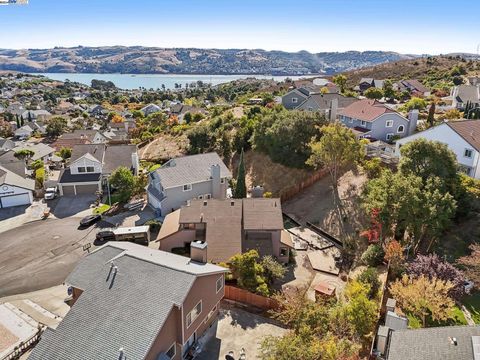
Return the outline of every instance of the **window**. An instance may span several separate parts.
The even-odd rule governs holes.
[[[205,320],[205,323],[209,322],[208,321],[213,315],[217,309],[217,305],[215,305],[213,309],[209,312]]]
[[[223,274],[218,280],[217,278],[216,285],[216,293],[217,293],[222,290],[224,282]]]
[[[280,256],[283,257],[288,256],[288,249],[285,247],[281,247],[280,250]]]
[[[404,127],[405,126],[402,125],[398,126],[397,131],[397,133],[403,133],[404,131]]]
[[[298,102],[298,98],[295,97],[291,99],[292,101],[292,103],[297,103]]]
[[[361,121],[361,126],[366,126],[366,121]]]
[[[224,184],[225,182],[225,178],[221,178],[220,182],[222,183],[220,184]]]
[[[190,184],[185,184],[187,185],[183,185],[183,191],[191,191],[192,189],[192,185]]]
[[[191,325],[199,315],[201,313],[202,309],[202,302],[200,299],[200,302],[188,313],[186,318],[187,324],[187,328],[191,326]]]
[[[94,167],[92,166],[87,166],[86,168],[86,172],[94,172]]]
[[[464,157],[468,158],[472,158],[473,152],[471,149],[465,149],[464,152]]]
[[[387,134],[386,135],[386,140],[389,141],[393,138],[394,134],[393,133],[389,133]]]
[[[78,167],[77,169],[79,173],[85,173],[86,172],[86,168],[84,167]]]
[[[172,345],[166,353],[166,355],[169,359],[173,359],[175,357],[176,353],[176,345],[174,342]]]
[[[388,120],[386,121],[386,125],[387,129],[389,127],[393,127],[393,120]]]

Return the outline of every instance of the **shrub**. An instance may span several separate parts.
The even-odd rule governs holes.
[[[35,172],[35,176],[36,186],[38,188],[42,188],[44,183],[45,177],[45,171],[44,167],[40,167],[42,168],[38,168]]]
[[[376,269],[372,267],[369,267],[363,271],[357,278],[358,281],[364,284],[366,284],[370,285],[370,289],[368,297],[371,299],[375,298],[377,296],[380,289],[381,283],[378,277],[378,273]]]
[[[361,259],[362,261],[365,265],[374,267],[380,265],[382,262],[385,255],[384,252],[383,248],[378,244],[371,244],[363,254],[362,253]]]
[[[362,166],[368,178],[371,179],[379,177],[383,168],[382,166],[381,159],[379,158],[374,158],[364,161],[364,162]]]

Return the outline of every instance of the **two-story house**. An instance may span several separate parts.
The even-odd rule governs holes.
[[[205,263],[201,258],[193,259],[126,242],[110,242],[88,255],[81,261],[65,281],[71,294],[70,304],[72,308],[55,330],[47,329],[29,357],[30,360],[101,359],[129,360],[179,360],[185,358],[194,343],[205,343],[204,333],[217,321],[220,300],[224,297],[224,279],[227,269],[211,264]]]
[[[391,141],[397,137],[400,138],[410,135],[415,131],[418,119],[418,110],[412,110],[409,115],[408,119],[403,116],[399,113],[386,105],[375,100],[365,99],[354,102],[339,112],[339,119],[341,123],[350,128],[356,133],[359,138],[364,138],[372,140]]]
[[[217,153],[213,153],[200,154],[176,158],[169,161],[156,170],[149,174],[149,184],[147,189],[148,203],[155,210],[159,216],[164,216],[186,204],[188,200],[197,199],[208,199],[212,198],[223,199],[227,196],[228,183],[232,175]]]
[[[307,100],[310,95],[316,94],[320,93],[321,88],[311,85],[309,86],[305,86],[299,87],[290,91],[283,96],[282,97],[282,104],[286,109],[291,110],[298,108],[301,104]]]
[[[254,249],[258,251],[260,256],[271,255],[283,263],[288,263],[290,250],[293,246],[291,236],[284,228],[280,199],[258,198],[249,198],[245,199],[228,199],[192,200],[189,204],[166,216],[157,239],[161,250],[170,251],[180,248],[184,252],[195,253],[204,247],[209,247],[205,254],[207,261],[215,263],[226,262],[233,256]]]
[[[95,144],[74,145],[69,165],[60,173],[58,184],[60,195],[94,194],[98,191],[101,192],[107,178],[114,170],[122,166],[127,167],[137,176],[139,168],[139,162],[136,145],[117,145]]]
[[[401,147],[409,142],[422,138],[431,141],[437,141],[446,144],[455,154],[461,171],[474,178],[480,179],[480,120],[466,120],[464,121],[457,121],[447,122],[396,141],[396,155],[401,157]]]

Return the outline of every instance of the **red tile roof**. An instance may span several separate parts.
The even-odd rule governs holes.
[[[364,121],[370,122],[374,120],[380,116],[386,113],[395,113],[394,110],[381,103],[376,100],[366,99],[357,101],[346,107],[341,111],[339,113],[340,115]]]

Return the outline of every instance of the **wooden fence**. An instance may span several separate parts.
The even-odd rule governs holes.
[[[299,193],[312,185],[322,178],[328,173],[328,169],[320,169],[312,174],[312,175],[303,181],[298,184],[294,185],[282,190],[280,193],[281,202],[284,202],[292,198]]]
[[[278,307],[278,303],[274,299],[255,294],[250,292],[246,290],[235,287],[229,285],[225,285],[225,299],[253,306],[266,310],[274,309]]]

